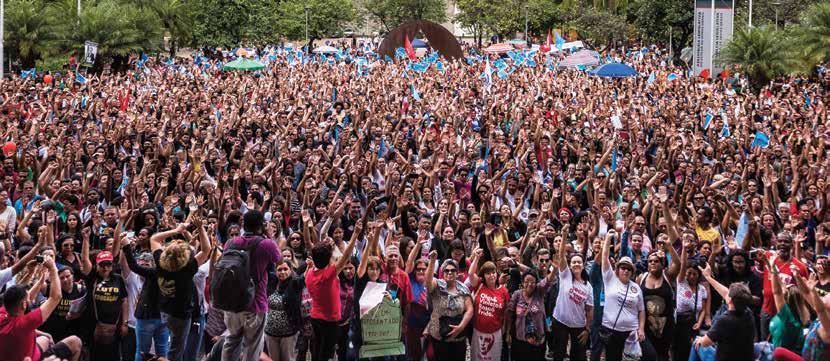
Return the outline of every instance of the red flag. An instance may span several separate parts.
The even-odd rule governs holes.
[[[702,70],[699,76],[703,78],[709,78],[710,76],[710,71],[707,67],[706,69]]]
[[[408,36],[407,34],[406,36],[404,46],[406,53],[409,58],[409,59],[414,61],[416,58],[416,54]]]
[[[721,78],[723,79],[727,79],[730,75],[729,70],[723,70],[720,75]]]
[[[544,53],[546,53],[550,51],[551,49],[551,34],[550,30],[549,30],[546,41],[544,45],[540,46],[540,50]]]

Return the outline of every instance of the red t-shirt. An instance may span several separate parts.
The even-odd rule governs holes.
[[[474,302],[475,309],[474,320],[474,326],[477,331],[484,333],[493,333],[502,328],[506,308],[509,301],[509,295],[506,287],[501,286],[496,289],[491,289],[483,284],[476,295]]]
[[[795,266],[802,277],[807,277],[807,268],[802,262],[792,257],[789,262],[785,262],[776,257],[775,260],[775,265],[777,266],[781,283],[784,286],[795,283],[790,267],[791,265]],[[776,314],[777,310],[775,306],[771,282],[769,276],[770,269],[765,269],[763,275],[763,299],[762,310],[769,315],[772,316]],[[767,259],[774,256],[776,253],[767,251],[766,254]]]
[[[412,292],[411,284],[408,276],[405,272],[398,268],[395,273],[388,276],[384,274],[381,278],[385,280],[390,283],[395,284],[398,288],[398,298],[400,301],[402,310],[405,310],[407,305],[411,302],[413,297]]]
[[[41,353],[39,349],[36,345],[36,329],[44,323],[41,312],[39,308],[22,316],[10,316],[4,307],[0,307],[0,351],[0,361],[18,361],[22,360],[26,357],[30,357],[34,360],[39,360]]]
[[[313,301],[310,314],[311,318],[333,322],[340,321],[341,317],[340,290],[340,285],[338,276],[336,269],[332,264],[322,269],[318,269],[314,268],[307,273],[306,278],[306,286]]]

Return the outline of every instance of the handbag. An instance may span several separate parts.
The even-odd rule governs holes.
[[[439,319],[439,333],[442,339],[447,339],[449,334],[453,329],[449,326],[454,326],[459,325],[463,320],[463,315],[459,315],[457,316],[441,316]],[[470,329],[469,325],[459,334],[458,338],[459,337],[465,336]]]
[[[96,344],[105,345],[113,344],[116,339],[117,328],[117,324],[108,324],[97,320],[93,335],[93,340]],[[93,306],[96,320],[98,319],[97,303],[94,298],[94,291],[97,286],[91,291],[93,292],[92,297]],[[119,318],[120,316],[120,306],[119,308]]]
[[[630,284],[626,287],[626,291],[623,300],[623,304],[620,308],[617,315],[613,325],[610,329],[604,326],[600,327],[598,334],[599,339],[603,344],[607,344],[609,339],[613,333],[613,328],[615,328],[620,316],[625,303],[626,298],[630,288]]]

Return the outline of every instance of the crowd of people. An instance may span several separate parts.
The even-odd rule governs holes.
[[[611,80],[555,65],[567,54],[535,54],[538,66],[518,65],[508,76],[481,76],[498,57],[466,48],[471,61],[448,61],[422,72],[408,71],[408,60],[389,61],[363,53],[365,46],[347,47],[337,59],[298,61],[292,51],[256,50],[268,67],[256,72],[223,72],[218,64],[232,60],[228,52],[197,53],[196,60],[134,57],[128,72],[78,76],[71,72],[7,78],[0,83],[0,120],[3,145],[0,187],[0,360],[248,360],[355,360],[364,345],[361,303],[380,286],[385,299],[400,310],[403,354],[371,358],[410,360],[588,360],[830,360],[830,229],[827,222],[830,161],[826,74],[787,78],[754,89],[739,70],[713,79],[695,77],[657,46],[614,47],[601,53],[601,60],[629,64],[644,76]],[[227,282],[234,277],[249,277],[251,282]]]

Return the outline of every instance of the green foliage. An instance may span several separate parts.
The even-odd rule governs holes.
[[[44,5],[42,0],[11,0],[6,3],[4,42],[9,57],[13,59],[19,59],[23,68],[31,68],[47,47],[47,42],[52,36],[47,17],[43,16],[42,12]]]
[[[669,43],[670,31],[676,54],[690,42],[693,31],[694,9],[688,1],[682,0],[665,0],[661,1],[641,0],[633,0],[629,13],[629,20],[636,29],[638,34],[648,41]]]
[[[366,0],[363,6],[365,11],[369,14],[383,26],[386,31],[390,30],[409,20],[429,20],[438,23],[444,22],[447,19],[446,14],[446,4],[445,0]],[[488,2],[491,0],[482,0],[482,2]]]
[[[304,39],[306,27],[306,13],[308,18],[308,35],[312,38],[319,38],[338,35],[351,20],[355,19],[356,9],[350,0],[285,0],[279,4],[278,9],[279,18],[275,24],[280,33],[291,39]]]
[[[621,41],[628,39],[630,34],[633,30],[625,20],[624,16],[613,14],[609,12],[589,8],[581,11],[579,15],[571,24],[577,30],[581,37],[586,39],[596,46],[613,44],[614,42]]]
[[[826,2],[821,4],[817,4],[804,11],[801,26],[797,28],[793,31],[793,36],[796,40],[797,48],[801,50],[800,56],[804,61],[806,66],[810,68],[819,63],[830,61],[830,2]]]
[[[716,63],[734,67],[748,75],[752,86],[756,89],[764,85],[777,76],[785,74],[791,67],[791,54],[786,47],[786,43],[781,32],[769,26],[737,29],[731,40],[721,51],[715,59]]]
[[[195,46],[210,45],[228,48],[237,46],[246,34],[246,27],[249,21],[252,1],[246,0],[199,0],[194,3],[192,10],[194,24],[193,29],[193,42]]]

